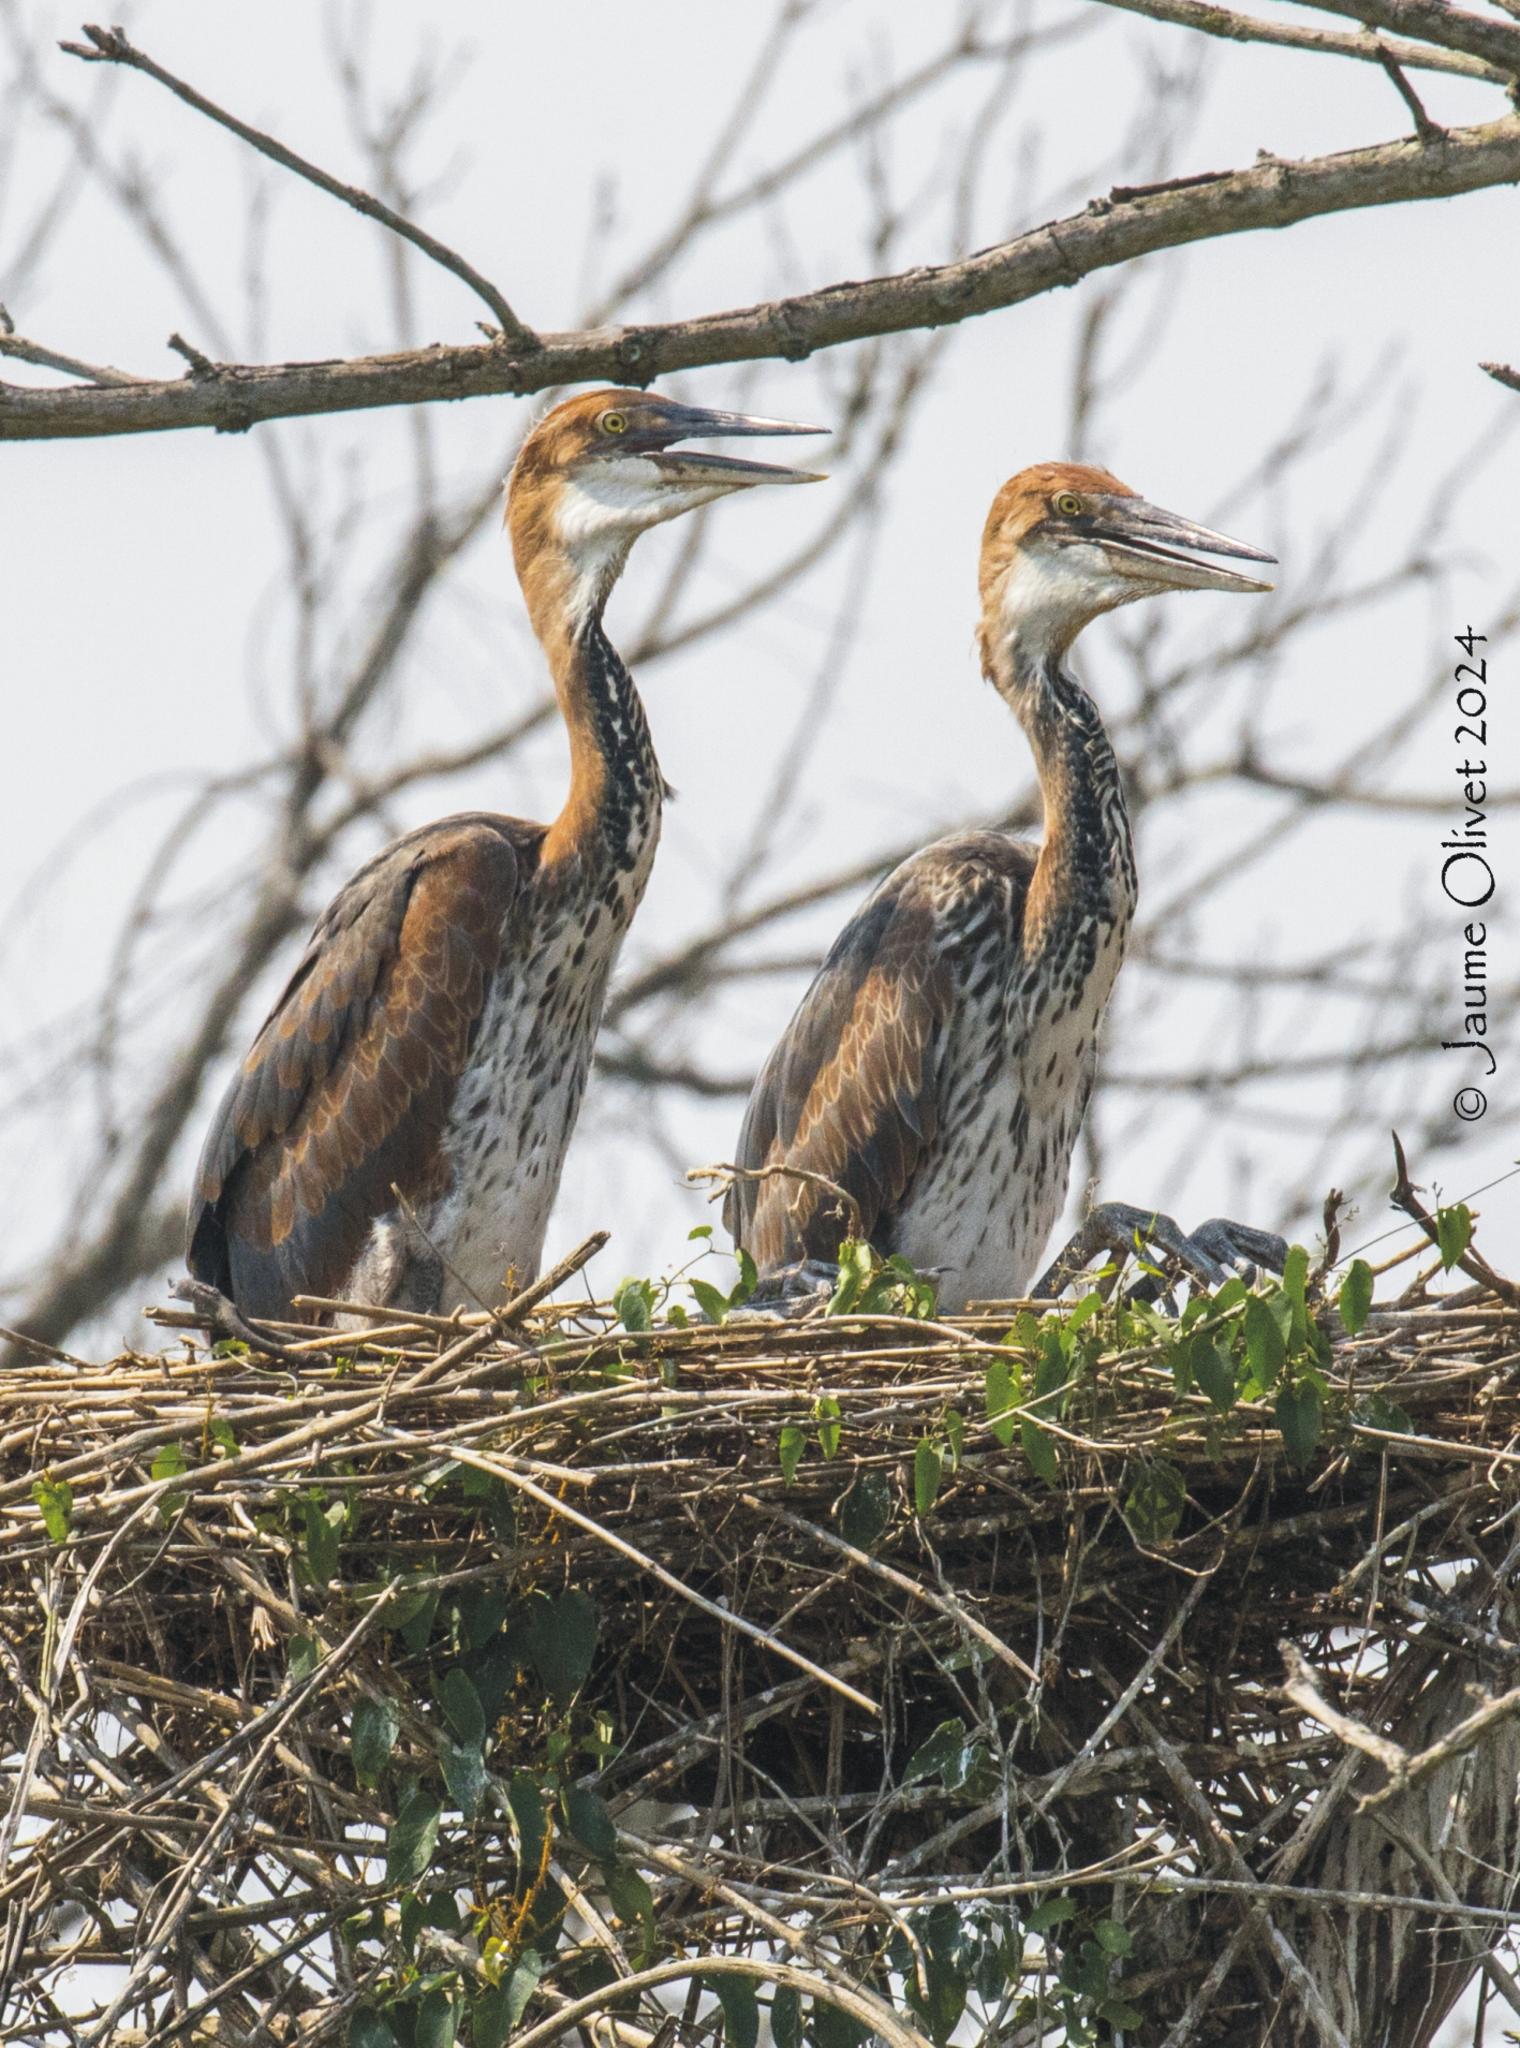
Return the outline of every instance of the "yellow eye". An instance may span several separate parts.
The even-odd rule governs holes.
[[[1064,517],[1074,518],[1081,515],[1084,508],[1082,499],[1074,493],[1065,492],[1058,495],[1055,500],[1055,510]]]
[[[610,435],[621,435],[627,430],[628,422],[626,414],[616,410],[610,410],[601,415],[598,424],[600,432]]]

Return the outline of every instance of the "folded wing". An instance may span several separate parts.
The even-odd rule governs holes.
[[[286,1318],[295,1293],[336,1293],[348,1278],[376,1219],[395,1208],[393,1183],[413,1202],[426,1202],[447,1184],[443,1142],[455,1089],[470,1053],[493,979],[502,967],[523,865],[537,830],[506,819],[461,816],[426,828],[394,844],[358,873],[320,919],[302,959],[221,1101],[201,1156],[189,1217],[191,1272],[221,1289],[246,1316]]]

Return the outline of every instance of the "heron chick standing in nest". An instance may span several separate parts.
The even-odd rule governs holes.
[[[843,1206],[873,1247],[939,1276],[942,1311],[1026,1292],[1066,1199],[1070,1161],[1092,1086],[1100,1027],[1123,957],[1137,898],[1134,850],[1118,765],[1097,707],[1066,666],[1073,641],[1097,615],[1175,590],[1266,592],[1272,585],[1206,558],[1271,562],[1274,557],[1149,504],[1104,469],[1049,462],[1019,472],[995,497],[980,548],[981,669],[1019,720],[1035,757],[1046,821],[1040,846],[994,829],[947,837],[912,856],[885,879],[841,934],[756,1082],[745,1118],[724,1218],[761,1270],[761,1299],[805,1295],[833,1281]],[[1217,1218],[1188,1236],[1162,1214],[1111,1202],[1098,1208],[1037,1288],[1043,1295],[1099,1250],[1125,1251],[1139,1237],[1212,1283],[1236,1263],[1283,1264],[1282,1240]]]
[[[412,832],[371,859],[333,901],[216,1111],[201,1157],[189,1213],[188,1298],[234,1329],[243,1317],[286,1319],[303,1293],[432,1312],[499,1298],[508,1275],[521,1287],[537,1276],[548,1217],[581,1101],[611,966],[644,893],[659,836],[664,785],[636,686],[603,629],[603,610],[638,535],[737,490],[815,480],[804,472],[674,446],[696,438],[814,433],[822,430],[684,405],[647,391],[611,389],[579,395],[556,407],[526,438],[509,481],[506,520],[531,623],[547,657],[570,745],[570,792],[552,825],[477,812],[454,816]]]

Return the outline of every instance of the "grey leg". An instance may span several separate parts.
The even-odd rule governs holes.
[[[429,1314],[439,1314],[443,1295],[445,1271],[442,1259],[433,1248],[418,1241],[415,1233],[409,1233],[412,1238],[398,1282],[386,1305],[402,1313],[413,1311]]]
[[[1134,1252],[1137,1238],[1141,1247],[1176,1261],[1194,1280],[1216,1288],[1235,1270],[1251,1275],[1259,1264],[1281,1272],[1288,1248],[1280,1237],[1220,1218],[1211,1219],[1190,1235],[1165,1213],[1112,1201],[1097,1206],[1037,1282],[1033,1292],[1038,1297],[1053,1297],[1072,1281],[1093,1258],[1105,1253],[1121,1259]],[[1142,1298],[1157,1290],[1144,1280],[1136,1293]]]
[[[804,1259],[760,1273],[753,1294],[735,1314],[754,1313],[771,1317],[798,1317],[828,1300],[839,1283],[838,1265],[828,1261]]]

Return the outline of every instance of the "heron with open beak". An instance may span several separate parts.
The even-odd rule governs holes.
[[[1100,1026],[1117,977],[1136,903],[1136,863],[1119,768],[1097,707],[1068,669],[1070,647],[1091,619],[1125,604],[1181,590],[1262,593],[1272,585],[1229,563],[1270,563],[1264,552],[1152,505],[1102,468],[1048,462],[1017,473],[996,495],[981,542],[979,642],[983,672],[1019,720],[1035,757],[1046,821],[1039,846],[1000,830],[947,837],[909,858],[883,881],[840,935],[756,1081],[743,1126],[725,1218],[760,1269],[763,1293],[783,1298],[831,1284],[841,1237],[858,1231],[878,1250],[938,1276],[941,1309],[1025,1294],[1066,1199],[1070,1162],[1093,1082]],[[1217,1218],[1190,1234],[1153,1210],[1109,1202],[1094,1211],[1039,1290],[1100,1250],[1128,1249],[1136,1234],[1211,1282],[1242,1261],[1282,1265],[1282,1240]]]
[[[428,1311],[492,1302],[537,1276],[548,1216],[582,1098],[611,966],[645,891],[659,836],[664,786],[637,688],[602,627],[607,599],[639,534],[728,494],[815,480],[811,473],[683,445],[696,440],[819,433],[820,429],[678,403],[655,392],[614,388],[578,395],[555,407],[525,439],[508,483],[506,522],[530,620],[547,659],[570,744],[569,790],[550,825],[479,812],[450,817],[408,834],[370,859],[321,915],[289,982],[219,1102],[201,1157],[189,1213],[190,1298],[228,1305],[238,1318],[287,1319],[301,1294]]]

